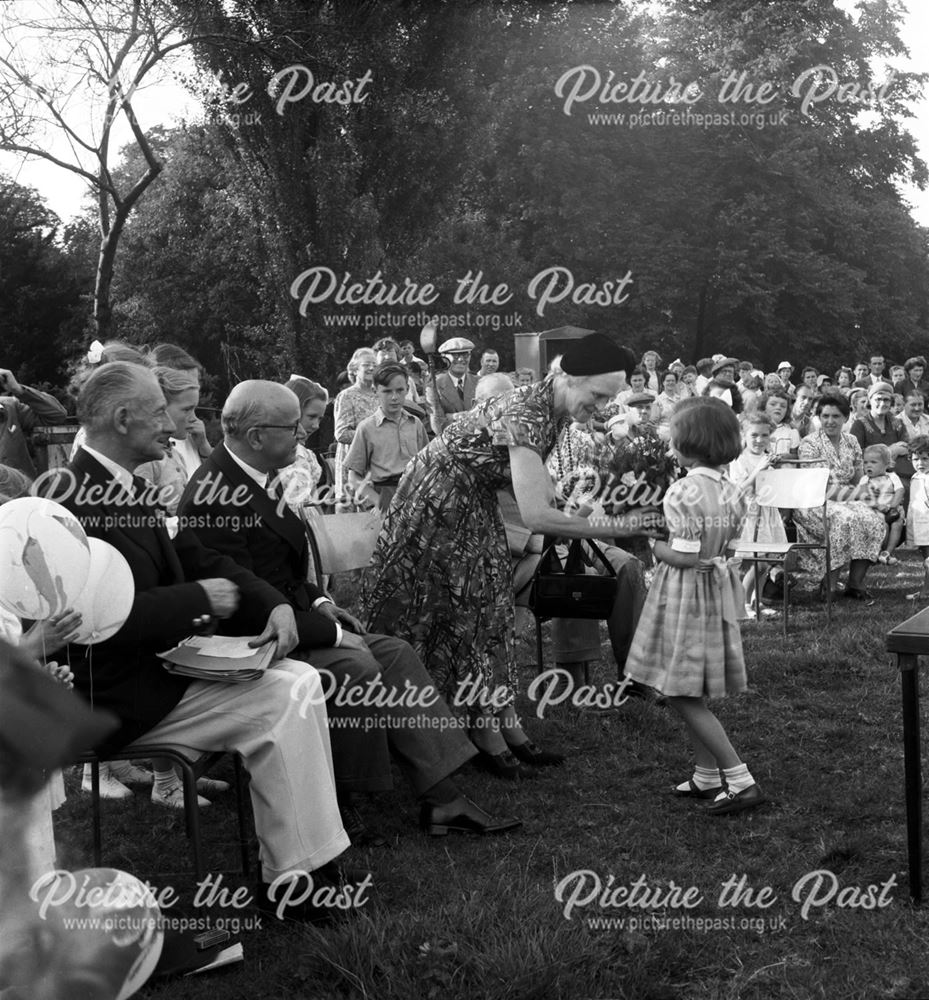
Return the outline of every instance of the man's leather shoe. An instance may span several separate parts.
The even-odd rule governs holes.
[[[481,770],[507,780],[516,780],[537,777],[536,773],[533,769],[523,766],[513,753],[508,750],[497,754],[492,754],[479,749],[477,754],[472,760],[473,765]]]
[[[748,810],[756,807],[767,800],[757,784],[753,784],[739,792],[727,791],[726,798],[713,802],[706,807],[706,812],[712,815],[728,815]]]
[[[494,817],[478,806],[464,795],[460,795],[450,802],[441,804],[423,803],[420,816],[420,824],[422,829],[431,836],[444,836],[453,831],[482,835],[500,833],[515,829],[522,825],[522,821],[511,817]]]
[[[387,845],[387,840],[382,836],[368,827],[356,806],[340,804],[340,813],[345,831],[354,847],[383,847]]]
[[[291,878],[272,883],[259,882],[255,903],[258,909],[279,919],[320,925],[329,924],[352,913],[367,902],[366,895],[371,886],[371,873],[363,870],[343,868],[333,861],[309,873],[295,872]]]
[[[556,766],[562,765],[565,759],[564,755],[541,749],[531,741],[518,745],[510,745],[510,751],[520,761],[535,767]]]

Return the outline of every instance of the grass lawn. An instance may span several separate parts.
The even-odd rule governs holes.
[[[351,850],[345,859],[373,870],[375,890],[370,903],[353,919],[326,930],[263,921],[263,928],[242,933],[246,962],[212,974],[151,985],[140,994],[152,998],[336,998],[613,998],[701,1000],[791,998],[929,998],[929,914],[910,907],[907,885],[899,677],[883,647],[885,631],[918,610],[903,597],[918,584],[919,563],[907,553],[899,566],[873,568],[868,584],[879,600],[870,609],[842,600],[828,629],[823,606],[797,606],[786,642],[778,619],[742,628],[751,689],[743,696],[717,703],[719,716],[771,802],[751,813],[717,818],[702,815],[700,805],[669,796],[670,784],[689,776],[691,760],[680,725],[667,709],[634,701],[607,713],[558,706],[540,722],[523,695],[523,715],[536,741],[569,753],[565,768],[542,771],[538,780],[512,785],[467,769],[460,775],[465,791],[486,807],[525,819],[522,831],[495,839],[427,839],[418,832],[416,803],[398,776],[396,791],[364,804],[365,813],[391,842],[388,849]],[[104,862],[193,896],[183,819],[138,797],[104,806]],[[703,897],[695,909],[577,905],[567,920],[553,887],[573,872],[584,870],[614,889],[640,880],[649,897],[667,896],[672,883]],[[89,807],[69,775],[69,801],[55,816],[63,868],[92,866]],[[235,817],[232,796],[204,811],[206,861],[217,868],[235,869]],[[833,873],[845,904],[824,900],[801,911],[813,887],[803,877],[822,868]],[[770,906],[719,906],[721,886],[734,875]],[[531,630],[520,645],[527,684],[535,667]],[[657,917],[705,922],[698,929],[657,926]],[[884,907],[874,908],[882,885]],[[604,661],[597,679],[610,676]]]

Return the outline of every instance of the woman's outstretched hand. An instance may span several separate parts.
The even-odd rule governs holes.
[[[666,534],[663,515],[659,508],[652,506],[640,508],[619,516],[616,520],[621,527],[630,535],[641,535],[650,537],[661,538]]]

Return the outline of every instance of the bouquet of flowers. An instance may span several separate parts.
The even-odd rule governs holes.
[[[637,411],[632,411],[610,421],[609,432],[603,445],[598,451],[598,473],[601,489],[599,500],[606,514],[613,515],[637,508],[660,505],[667,489],[680,476],[682,471],[669,451],[668,442],[650,421],[637,419]]]
[[[588,513],[612,516],[645,506],[659,506],[667,489],[681,474],[680,468],[668,452],[668,443],[649,420],[640,420],[637,411],[632,410],[610,420],[607,433],[592,433],[575,425],[568,428],[547,463],[556,485],[556,493],[568,509],[585,509]]]

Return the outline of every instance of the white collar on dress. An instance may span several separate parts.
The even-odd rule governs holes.
[[[722,480],[722,474],[721,470],[705,466],[700,465],[689,468],[687,475],[699,474],[704,475],[718,482]]]

